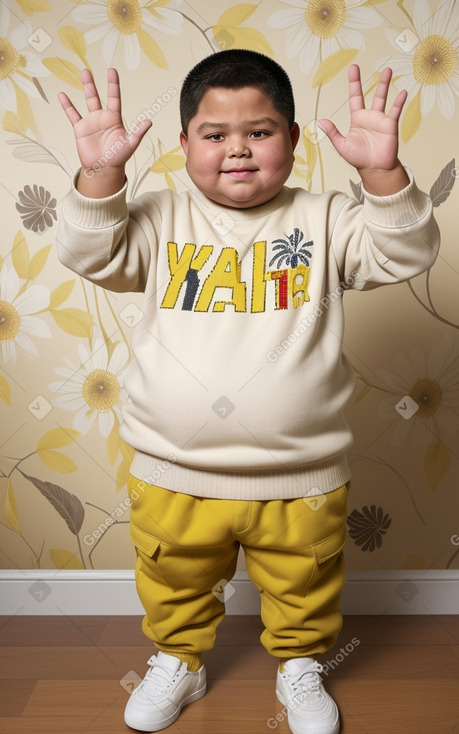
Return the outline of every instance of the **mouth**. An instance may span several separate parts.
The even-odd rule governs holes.
[[[237,179],[242,179],[247,178],[251,175],[256,172],[257,169],[241,168],[232,168],[234,169],[225,170],[221,172],[225,174]]]

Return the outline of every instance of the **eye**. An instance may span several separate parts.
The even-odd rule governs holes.
[[[207,137],[206,139],[216,142],[219,142],[224,139],[224,136],[222,134],[216,133]]]
[[[255,131],[253,131],[250,136],[254,138],[255,139],[260,139],[264,137],[269,135],[269,133],[265,131],[257,130]]]

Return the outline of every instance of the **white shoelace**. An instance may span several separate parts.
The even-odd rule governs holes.
[[[289,685],[295,694],[295,698],[299,698],[304,699],[306,694],[316,694],[321,696],[320,686],[322,679],[319,673],[323,672],[323,666],[315,661],[308,668],[296,674],[290,674],[284,670],[284,674]]]
[[[170,698],[168,694],[167,690],[174,681],[179,669],[172,675],[171,671],[160,664],[157,660],[152,658],[147,662],[151,666],[141,685],[143,692],[150,698]]]

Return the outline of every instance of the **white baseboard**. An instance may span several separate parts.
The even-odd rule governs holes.
[[[58,570],[0,570],[0,615],[143,615],[143,610],[136,593],[133,571],[105,570],[64,571]],[[347,584],[343,596],[342,609],[344,614],[390,615],[459,614],[459,570],[454,570],[384,571],[349,572]],[[237,574],[226,587],[220,588],[228,615],[260,614],[260,594],[244,572]]]

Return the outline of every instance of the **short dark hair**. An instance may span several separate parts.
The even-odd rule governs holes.
[[[197,113],[200,102],[206,91],[210,88],[221,87],[235,89],[250,86],[261,88],[270,98],[275,109],[286,117],[290,129],[294,123],[295,111],[293,92],[290,80],[284,69],[276,62],[264,54],[244,49],[231,49],[212,54],[201,61],[193,67],[184,80],[181,91],[180,100],[180,112],[182,131],[187,135],[189,122]]]

